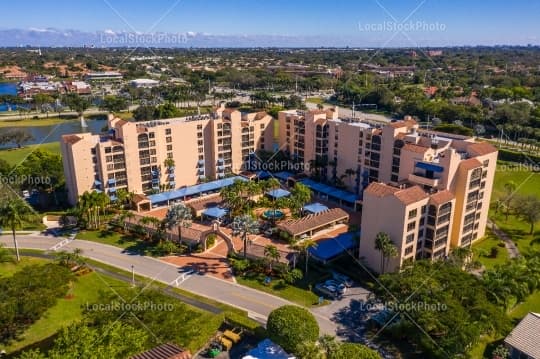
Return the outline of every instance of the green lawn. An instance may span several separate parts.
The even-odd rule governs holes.
[[[528,171],[522,166],[506,162],[500,162],[497,169],[491,201],[494,202],[505,194],[504,184],[512,181],[517,185],[516,195],[528,195],[530,194],[538,195],[540,186],[540,173]],[[505,215],[500,212],[495,215],[495,210],[491,207],[490,214],[490,218],[505,232],[512,238],[517,245],[520,253],[525,254],[532,252],[530,251],[540,249],[540,223],[535,224],[535,234],[529,235],[529,224],[512,215],[506,220]]]
[[[304,278],[294,285],[290,285],[279,279],[273,278],[269,285],[264,284],[265,274],[255,273],[257,274],[236,277],[237,283],[278,296],[306,307],[310,307],[318,305],[318,300],[319,296],[309,289],[309,286],[314,287],[317,282],[324,279],[317,275],[310,273],[307,278]],[[325,301],[325,305],[329,302]]]
[[[56,117],[50,117],[48,118],[42,118],[36,119],[28,118],[30,119],[2,120],[0,117],[0,128],[17,127],[28,127],[47,126],[51,126],[64,123],[75,121],[74,119],[68,119]]]
[[[51,336],[61,328],[68,325],[82,317],[83,305],[88,302],[92,302],[97,301],[99,290],[110,290],[110,286],[125,286],[126,284],[117,280],[101,275],[95,273],[91,273],[78,278],[72,284],[72,288],[69,292],[71,296],[59,299],[55,306],[51,308],[37,321],[27,329],[20,339],[3,348],[9,353],[16,351],[25,347],[25,346],[43,341]],[[49,260],[40,258],[22,257],[18,264],[12,263],[0,263],[0,276],[10,276],[19,271],[26,266],[30,265],[47,263]]]
[[[505,247],[500,245],[505,243],[500,240],[492,233],[488,230],[485,237],[479,241],[473,244],[473,249],[474,259],[479,261],[483,264],[486,269],[490,269],[497,265],[503,264],[509,259],[508,252]],[[493,247],[497,248],[498,252],[496,257],[490,257],[491,251]]]
[[[510,317],[519,320],[524,317],[527,313],[532,312],[536,312],[536,313],[540,312],[540,291],[536,291],[536,292],[529,296],[526,301],[520,304],[513,308],[510,312]]]
[[[8,262],[4,263],[0,263],[0,277],[7,277],[11,276],[16,272],[29,265],[46,263],[48,261],[40,258],[22,257],[20,263],[12,263]],[[15,256],[12,257],[15,258]]]
[[[126,249],[135,245],[140,241],[131,235],[118,233],[113,231],[106,231],[82,231],[77,234],[76,239],[91,241],[114,246]]]
[[[19,350],[31,344],[41,342],[53,335],[60,329],[73,323],[81,319],[84,306],[88,303],[96,302],[100,291],[112,291],[111,287],[126,286],[126,283],[95,273],[90,273],[79,278],[73,283],[67,297],[59,299],[55,306],[49,309],[41,318],[28,328],[18,341],[14,342],[5,349],[9,353]]]
[[[55,153],[60,154],[60,142],[51,142],[49,143],[45,143],[38,145],[29,145],[19,149],[0,150],[0,157],[7,162],[12,165],[17,165],[21,163],[29,154],[37,148]]]

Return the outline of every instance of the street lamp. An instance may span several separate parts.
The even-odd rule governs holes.
[[[134,265],[131,265],[132,279],[131,284],[133,288],[135,285],[135,280]]]

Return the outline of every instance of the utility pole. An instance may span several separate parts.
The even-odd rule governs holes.
[[[133,287],[135,287],[135,280],[134,265],[131,265],[132,278],[131,285]]]

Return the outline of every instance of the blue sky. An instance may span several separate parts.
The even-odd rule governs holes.
[[[382,46],[421,45],[444,46],[467,44],[540,44],[540,0],[487,1],[443,0],[412,1],[406,0],[263,0],[91,0],[85,1],[71,0],[27,1],[2,2],[2,14],[12,14],[1,18],[0,29],[56,28],[89,31],[110,29],[116,31],[124,30],[178,32],[194,32],[218,35],[284,35],[296,37],[314,36],[327,39],[337,38],[355,43],[378,44]],[[396,26],[408,16],[407,23],[417,27],[395,35],[392,26]],[[382,24],[387,27],[381,30]]]

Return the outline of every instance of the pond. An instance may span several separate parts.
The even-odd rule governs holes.
[[[66,134],[71,134],[75,133],[88,132],[95,134],[101,133],[102,128],[107,125],[107,121],[104,119],[85,119],[88,127],[82,128],[79,120],[66,120],[64,122],[54,125],[45,126],[23,127],[14,126],[0,129],[0,133],[9,129],[18,129],[26,131],[32,135],[33,139],[27,143],[27,145],[43,143],[56,142],[60,141],[61,137]],[[0,145],[0,149],[15,147],[11,144],[7,145]]]

